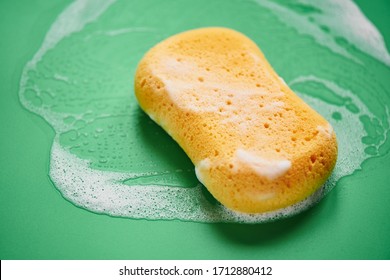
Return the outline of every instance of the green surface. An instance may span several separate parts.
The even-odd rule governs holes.
[[[0,55],[2,64],[0,70],[1,141],[0,200],[0,259],[313,259],[390,259],[390,233],[389,204],[390,194],[388,170],[390,159],[390,153],[367,160],[359,171],[342,179],[334,190],[316,207],[296,217],[274,223],[258,225],[211,224],[177,221],[153,221],[124,219],[95,214],[76,207],[64,199],[51,182],[48,175],[49,169],[50,149],[54,133],[48,124],[39,117],[22,108],[18,96],[20,77],[25,63],[29,61],[41,44],[48,29],[60,12],[68,5],[71,1],[58,1],[54,3],[47,1],[1,1],[0,6]],[[390,28],[385,21],[390,8],[386,1],[371,3],[367,1],[357,1],[363,11],[376,26],[385,38],[386,45],[390,46]],[[373,63],[374,72],[384,81],[389,72]],[[272,54],[271,44],[264,43],[271,55],[277,56],[277,50]],[[276,63],[274,67],[283,72],[283,64]],[[332,119],[339,120],[340,116],[335,112]],[[245,22],[236,24],[245,29]],[[283,76],[290,75],[287,68]],[[384,87],[390,87],[388,82]],[[310,85],[305,89],[310,91]]]

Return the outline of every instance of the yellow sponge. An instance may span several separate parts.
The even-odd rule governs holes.
[[[184,150],[195,165],[196,175],[215,198],[228,208],[245,213],[261,213],[285,208],[303,200],[315,192],[325,181],[330,174],[335,164],[337,156],[337,143],[335,134],[330,124],[295,94],[273,70],[256,44],[241,33],[225,28],[204,28],[185,32],[171,37],[152,48],[143,58],[139,64],[135,78],[135,93],[141,107],[152,119],[165,129]]]

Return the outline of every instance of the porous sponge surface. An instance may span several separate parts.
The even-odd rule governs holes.
[[[325,181],[330,174],[335,164],[337,156],[337,141],[331,125],[321,116],[290,90],[281,78],[277,75],[254,42],[239,32],[230,29],[214,27],[188,31],[171,37],[152,48],[139,63],[135,79],[135,93],[142,109],[171,135],[185,151],[194,164],[197,176],[215,198],[228,208],[245,213],[262,213],[288,207],[303,200],[315,192]]]

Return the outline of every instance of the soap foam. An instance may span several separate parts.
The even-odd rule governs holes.
[[[325,135],[325,136],[330,138],[331,136],[332,138],[333,129],[331,125],[329,123],[326,127],[322,126],[317,126],[317,130],[323,135]]]
[[[360,140],[362,136],[367,134],[363,124],[360,120],[364,115],[373,121],[376,117],[369,109],[366,104],[361,101],[353,92],[338,85],[331,81],[311,75],[307,76],[300,76],[289,82],[290,86],[312,82],[315,82],[323,85],[339,96],[347,100],[352,100],[352,102],[358,109],[359,113],[353,113],[345,106],[340,106],[335,104],[325,103],[304,93],[296,91],[311,106],[317,109],[318,112],[327,119],[334,123],[332,127],[330,124],[329,128],[319,128],[327,136],[334,128],[338,139],[348,139],[344,141],[338,141],[338,159],[332,175],[335,181],[348,174],[352,174],[354,170],[359,169],[362,162],[371,156],[364,152],[365,147]],[[378,151],[382,145],[387,141],[388,129],[382,133],[383,137],[375,146]],[[344,119],[349,121],[335,122],[332,118],[332,112],[340,112]],[[390,116],[387,112],[387,118],[379,121],[383,127],[387,127],[390,122]],[[359,134],[361,137],[355,137]]]
[[[238,166],[243,166],[251,169],[261,176],[263,176],[270,180],[273,180],[281,176],[287,172],[291,167],[291,161],[285,159],[281,159],[277,160],[273,159],[272,160],[257,156],[252,152],[247,151],[239,148],[236,152],[236,159],[238,163]]]
[[[205,222],[237,222],[256,223],[293,215],[300,212],[316,203],[333,187],[339,179],[359,169],[362,162],[370,156],[363,151],[367,147],[361,140],[367,133],[360,119],[365,116],[372,120],[378,119],[354,92],[326,79],[312,75],[296,77],[287,82],[291,86],[315,82],[323,85],[340,97],[347,97],[359,109],[359,113],[353,113],[344,106],[335,105],[313,97],[304,92],[299,92],[301,97],[330,121],[334,112],[339,112],[343,117],[342,121],[331,121],[339,139],[339,158],[333,173],[324,186],[302,202],[278,211],[257,215],[242,214],[229,210],[218,204],[214,206],[205,198],[203,188],[200,184],[192,188],[173,187],[157,185],[130,185],[123,183],[131,179],[158,173],[152,170],[148,173],[99,170],[93,167],[91,161],[82,159],[74,154],[60,142],[60,134],[74,130],[76,123],[92,123],[91,114],[95,114],[101,119],[113,117],[103,112],[96,113],[91,107],[86,108],[84,113],[63,112],[51,110],[50,106],[36,104],[27,95],[31,93],[42,100],[46,93],[55,97],[57,93],[52,91],[50,83],[39,86],[30,84],[31,80],[30,73],[40,73],[41,69],[36,68],[39,62],[43,63],[49,51],[55,53],[60,42],[84,30],[86,26],[100,20],[101,16],[109,12],[109,8],[118,5],[126,5],[125,1],[101,0],[77,0],[62,12],[52,25],[39,49],[23,70],[20,85],[20,100],[25,108],[42,116],[54,129],[56,133],[51,150],[50,177],[57,188],[66,199],[78,206],[97,213],[140,219],[176,219]],[[321,9],[322,14],[303,15],[274,2],[257,0],[258,4],[276,15],[280,21],[295,29],[301,34],[310,36],[319,44],[348,59],[361,64],[362,62],[338,44],[331,35],[320,28],[319,24],[327,26],[332,33],[345,39],[359,49],[388,65],[390,61],[382,36],[361,12],[352,1],[325,1],[315,4]],[[117,37],[133,32],[150,32],[155,29],[133,26],[133,22],[128,27],[109,29],[112,31],[98,31],[101,36],[109,36],[113,41]],[[66,84],[73,82],[67,75],[57,72],[52,78]],[[382,139],[374,146],[377,150],[387,142],[388,130],[382,132]],[[390,123],[389,110],[386,106],[387,117],[379,121]],[[221,85],[211,85],[226,91],[232,90]],[[101,103],[105,105],[112,99],[108,99]],[[95,34],[87,34],[84,38],[88,38]],[[232,102],[240,102],[241,96]],[[218,109],[217,103],[211,110]],[[44,77],[50,82],[50,77]],[[165,81],[168,87],[170,81]]]
[[[195,167],[195,172],[196,176],[201,183],[205,182],[203,181],[204,177],[203,173],[209,169],[210,169],[211,165],[211,163],[209,159],[208,158],[201,160]]]
[[[38,61],[51,49],[59,42],[67,36],[82,30],[85,26],[87,24],[94,21],[108,9],[116,0],[76,0],[67,7],[55,21],[46,35],[43,44],[34,56],[34,57],[31,61],[29,66],[35,66]]]
[[[193,188],[151,186],[124,186],[122,181],[133,176],[139,176],[139,174],[101,171],[90,168],[88,161],[80,159],[61,147],[56,138],[53,143],[50,170],[50,176],[63,196],[76,205],[94,212],[113,216],[128,217],[139,219],[159,219],[170,220],[177,219],[204,222],[234,222],[257,223],[290,216],[303,211],[318,201],[323,195],[325,186],[303,201],[281,210],[260,214],[246,214],[233,211],[226,208],[221,205],[213,205],[204,197],[201,184]],[[209,165],[207,161],[203,164],[205,168]],[[263,199],[267,199],[266,195]]]
[[[356,62],[362,64],[361,60],[352,55],[338,44],[334,37],[342,38],[346,40],[355,47],[368,54],[389,66],[390,64],[390,56],[387,50],[382,36],[375,27],[352,1],[341,1],[337,0],[319,1],[315,1],[315,9],[320,9],[318,13],[314,12],[309,14],[300,14],[297,12],[273,1],[255,0],[256,3],[263,7],[267,8],[279,18],[279,20],[294,28],[301,34],[310,36],[315,39],[317,43],[328,48],[332,51]],[[313,2],[310,0],[298,0],[295,4],[302,4],[312,8]],[[324,30],[329,29],[330,33]],[[326,29],[320,28],[325,26]]]

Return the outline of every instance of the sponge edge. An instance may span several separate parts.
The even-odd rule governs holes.
[[[263,213],[286,208],[302,201],[314,194],[326,180],[333,170],[337,157],[337,143],[335,134],[330,124],[292,92],[280,77],[276,74],[254,42],[239,32],[225,28],[214,27],[188,31],[171,37],[152,48],[139,63],[135,77],[135,93],[141,107],[152,119],[165,129],[184,150],[194,164],[197,177],[217,200],[229,209],[246,213]]]

